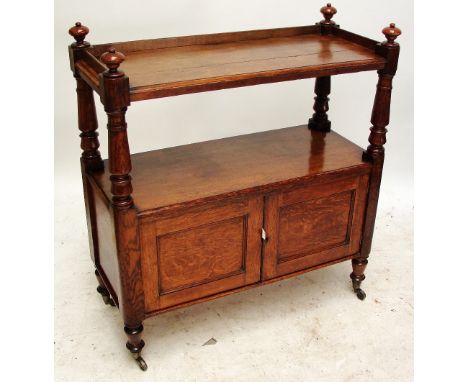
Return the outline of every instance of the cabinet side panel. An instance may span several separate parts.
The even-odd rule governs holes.
[[[85,207],[87,224],[88,235],[90,254],[92,260],[95,265],[99,262],[99,252],[97,235],[96,222],[96,216],[95,199],[93,190],[89,180],[85,174],[84,167],[82,163],[82,173],[83,187]]]
[[[96,259],[96,266],[99,270],[109,291],[118,302],[121,296],[120,292],[119,269],[117,255],[115,231],[114,221],[112,208],[108,200],[96,186],[93,182],[89,182],[93,195],[96,218],[96,233],[95,237],[96,245],[99,254]]]
[[[361,241],[364,222],[364,216],[368,194],[369,175],[364,175],[359,178],[359,183],[358,187],[356,191],[355,200],[355,205],[352,231],[351,236],[350,246],[352,254],[358,253],[360,250]]]

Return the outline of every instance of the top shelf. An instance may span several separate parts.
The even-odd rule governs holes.
[[[229,88],[355,72],[382,69],[387,60],[376,52],[378,42],[354,34],[338,28],[333,28],[333,34],[321,35],[319,25],[311,26],[180,37],[96,45],[90,49],[74,64],[82,76],[101,95],[99,75],[107,69],[98,58],[111,47],[125,55],[125,60],[118,68],[129,77],[130,91],[130,100],[135,101]]]

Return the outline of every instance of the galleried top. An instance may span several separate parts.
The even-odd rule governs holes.
[[[315,25],[309,26],[180,37],[103,44],[91,46],[84,39],[89,32],[88,28],[78,23],[68,31],[77,40],[69,48],[80,52],[76,57],[72,68],[101,95],[103,91],[100,78],[103,73],[124,73],[129,79],[129,99],[133,101],[230,88],[355,72],[382,69],[386,63],[386,57],[376,48],[381,43],[341,29],[331,18],[338,12],[330,3],[321,9],[324,19]],[[386,44],[392,45],[402,32],[392,24],[383,30],[387,40]]]

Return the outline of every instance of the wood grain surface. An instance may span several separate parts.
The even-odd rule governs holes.
[[[386,62],[374,50],[333,34],[320,35],[317,27],[298,27],[277,29],[172,38],[97,45],[90,52],[98,57],[111,45],[124,54],[127,60],[120,67],[130,79],[130,96],[132,101],[233,87],[281,81],[382,68]]]
[[[244,263],[245,246],[244,227],[246,222],[244,217],[237,217],[226,221],[202,225],[198,227],[158,237],[157,241],[160,267],[160,294],[165,294],[199,284],[214,281],[232,274],[243,272]]]
[[[128,349],[144,371],[147,366],[139,355],[145,344],[142,337],[144,319],[156,314],[265,284],[352,258],[352,287],[361,300],[366,296],[360,288],[371,247],[384,158],[384,147],[390,114],[392,80],[398,67],[399,45],[395,40],[402,32],[393,23],[382,30],[388,41],[381,43],[341,29],[331,18],[337,11],[330,3],[321,9],[325,19],[313,26],[296,27],[124,42],[91,46],[85,39],[90,29],[78,22],[68,31],[75,41],[69,47],[70,67],[77,81],[78,111],[82,153],[81,163],[91,250],[101,295],[116,302],[123,317]],[[314,113],[308,126],[300,126],[222,139],[131,155],[127,134],[126,111],[132,101],[316,77]],[[327,114],[331,75],[357,72],[378,69],[379,78],[371,121],[372,127],[366,152],[331,130]],[[101,161],[93,90],[97,92],[107,114],[109,160]]]
[[[332,246],[337,246],[345,244],[349,238],[349,225],[352,209],[352,204],[355,192],[347,191],[329,196],[315,199],[306,200],[302,202],[291,204],[280,209],[279,214],[279,225],[281,228],[279,233],[278,242],[279,259],[284,261],[307,251],[311,252]]]
[[[240,199],[228,199],[221,202],[200,207],[181,210],[167,217],[159,217],[155,214],[154,219],[145,219],[141,224],[142,266],[146,311],[149,312],[250,284],[260,281],[261,253],[261,231],[263,215],[263,197],[255,197]]]
[[[288,191],[280,191],[268,195],[265,202],[265,214],[264,225],[269,237],[264,246],[262,276],[263,280],[269,279],[336,260],[354,254],[359,250],[367,193],[368,175],[359,175],[336,181],[330,181],[319,185],[313,184]]]
[[[368,171],[370,164],[362,160],[362,149],[334,132],[324,133],[310,130],[305,126],[294,127],[228,138],[136,154],[131,157],[133,168],[132,172],[133,200],[141,215],[150,214],[152,210],[225,197],[227,195],[238,195],[252,191],[260,191],[300,180],[308,179],[327,172],[350,172]],[[104,172],[93,172],[92,176],[107,196],[111,198],[107,159]]]

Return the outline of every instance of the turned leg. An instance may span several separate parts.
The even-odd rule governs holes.
[[[364,272],[367,265],[368,264],[368,260],[364,258],[356,258],[352,260],[352,265],[353,271],[350,276],[352,281],[353,289],[357,296],[361,300],[365,300],[366,296],[365,292],[361,288],[361,283],[365,278]]]
[[[395,39],[401,34],[401,30],[397,29],[393,23],[382,31],[388,40],[377,45],[376,51],[381,55],[386,57],[387,62],[384,68],[378,71],[379,77],[374,102],[371,119],[372,127],[370,128],[369,145],[363,155],[363,159],[369,162],[372,165],[369,180],[366,210],[362,235],[360,251],[352,261],[353,271],[351,275],[354,291],[360,300],[364,300],[366,295],[360,287],[362,282],[365,278],[364,271],[366,267],[371,249],[377,210],[385,153],[384,146],[386,142],[387,127],[390,120],[390,110],[392,90],[392,83],[397,67],[400,48]]]
[[[314,130],[326,132],[331,130],[331,121],[329,121],[327,113],[329,109],[328,103],[329,101],[328,95],[330,94],[331,88],[331,76],[327,76],[323,77],[316,78],[315,87],[315,91],[316,95],[313,110],[314,108],[314,113],[308,124],[309,128]]]
[[[98,270],[96,268],[95,271],[95,275],[97,279],[98,283],[97,292],[101,295],[103,300],[106,305],[116,306],[116,305],[109,292],[105,286],[101,277]]]
[[[128,338],[126,345],[127,348],[131,353],[137,363],[141,369],[141,370],[146,371],[147,369],[147,365],[145,361],[141,356],[141,351],[145,345],[144,341],[142,339],[143,325],[141,324],[136,327],[130,327],[126,325],[124,328],[124,330]]]
[[[101,99],[108,117],[108,147],[109,157],[108,166],[110,177],[115,234],[120,277],[119,308],[122,312],[125,332],[128,338],[126,345],[140,367],[144,372],[147,368],[147,364],[141,356],[141,351],[145,344],[141,337],[143,329],[142,323],[145,316],[145,308],[141,270],[141,255],[139,237],[137,211],[133,203],[131,177],[132,168],[125,115],[127,108],[130,104],[129,83],[128,77],[118,69],[126,57],[112,47],[100,57],[102,62],[109,69],[100,76],[102,90]]]

